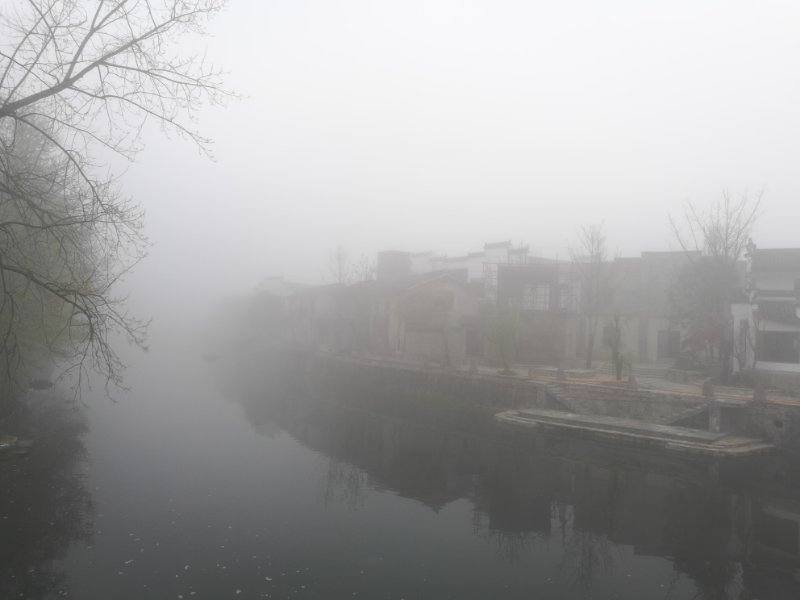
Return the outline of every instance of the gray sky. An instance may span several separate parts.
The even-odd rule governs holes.
[[[800,3],[763,1],[583,2],[297,0],[274,2],[231,0],[226,12],[212,23],[207,56],[230,71],[229,86],[246,97],[223,108],[210,108],[201,113],[200,130],[215,139],[216,163],[199,156],[188,143],[147,132],[147,148],[124,177],[126,187],[147,210],[152,253],[131,278],[134,303],[153,313],[166,295],[178,301],[190,293],[200,304],[227,291],[247,290],[265,276],[276,274],[303,281],[329,281],[328,259],[336,244],[343,244],[353,258],[383,249],[433,250],[453,255],[480,249],[485,241],[527,242],[539,255],[566,256],[568,242],[579,225],[604,222],[612,253],[631,254],[674,247],[666,220],[686,199],[700,204],[717,199],[725,188],[732,194],[765,192],[755,238],[760,246],[800,246],[800,108]]]

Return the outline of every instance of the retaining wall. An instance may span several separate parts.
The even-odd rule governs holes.
[[[694,396],[687,396],[643,390],[632,390],[621,387],[559,382],[551,385],[556,387],[561,395],[558,399],[568,406],[571,411],[580,414],[588,414],[637,419],[659,424],[671,423],[689,411],[707,404],[705,399]]]
[[[321,353],[310,358],[304,377],[324,393],[333,394],[341,400],[390,411],[412,411],[421,406],[439,410],[443,419],[450,418],[457,412],[477,410],[483,416],[500,410],[530,407],[546,408],[583,414],[630,418],[661,424],[672,424],[704,429],[710,429],[761,439],[800,451],[800,406],[771,403],[749,403],[738,405],[692,396],[570,382],[539,382],[523,378],[427,367],[394,361],[374,360]]]
[[[518,408],[535,405],[539,394],[539,387],[535,382],[517,377],[508,377],[434,368],[391,361],[356,359],[331,355],[321,354],[313,358],[312,372],[316,381],[341,395],[349,391],[354,394],[385,394],[393,398],[402,397],[421,399],[444,399],[464,407],[478,407],[497,410]]]

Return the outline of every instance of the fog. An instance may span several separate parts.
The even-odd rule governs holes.
[[[389,3],[370,0],[232,0],[216,15],[217,0],[16,1],[0,14],[0,488],[0,598],[404,598],[797,600],[800,590],[800,13],[798,2],[415,0]],[[222,103],[215,71],[174,61],[167,49],[174,33],[183,54],[224,69]],[[185,119],[212,143],[205,146],[187,132]]]
[[[611,252],[624,256],[676,248],[667,220],[687,200],[703,206],[727,190],[733,195],[765,193],[754,238],[763,247],[796,246],[795,224],[800,216],[796,167],[800,153],[799,7],[793,2],[674,2],[656,7],[635,2],[591,3],[465,2],[428,0],[397,3],[352,2],[231,2],[204,40],[207,59],[228,69],[227,86],[243,96],[224,107],[207,107],[200,115],[197,127],[214,141],[215,162],[199,155],[190,143],[147,129],[145,150],[123,176],[124,186],[147,211],[146,228],[154,246],[126,283],[138,313],[175,318],[231,292],[252,289],[264,276],[279,275],[304,282],[330,282],[329,256],[339,244],[354,258],[388,249],[458,254],[481,249],[484,243],[510,239],[531,246],[533,255],[564,258],[578,225],[604,223]]]

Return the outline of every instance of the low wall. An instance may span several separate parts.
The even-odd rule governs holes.
[[[522,378],[474,373],[389,361],[350,358],[335,355],[319,354],[313,360],[311,371],[316,382],[339,396],[353,395],[359,397],[366,393],[373,396],[380,395],[395,399],[401,397],[422,400],[447,400],[451,406],[476,407],[497,410],[518,408],[536,405],[539,389],[536,383]]]
[[[451,364],[462,364],[466,362],[466,337],[464,331],[454,331],[447,334],[447,345],[445,349],[445,340],[440,332],[426,332],[407,331],[403,343],[403,355],[413,360],[419,362],[435,364],[443,364],[447,355]]]
[[[778,446],[785,447],[800,451],[800,406],[774,403],[750,403],[742,407],[721,407],[721,430],[735,432],[742,435],[766,440]]]
[[[559,401],[568,406],[571,411],[580,414],[589,414],[636,419],[661,424],[668,424],[694,409],[705,406],[707,402],[703,398],[666,393],[660,393],[647,390],[632,390],[621,387],[559,382],[551,385],[558,389]]]
[[[793,396],[797,397],[800,393],[800,372],[756,369],[755,373],[758,380],[763,386],[769,389],[778,390],[787,395]]]

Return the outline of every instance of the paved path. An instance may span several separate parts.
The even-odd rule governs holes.
[[[702,397],[702,383],[670,381],[662,377],[643,375],[637,377],[637,383],[641,389],[685,395]],[[597,363],[597,371],[593,377],[590,372],[582,369],[570,369],[566,371],[568,383],[576,383],[615,386],[625,386],[627,379],[621,382],[608,375],[610,370],[607,364]],[[533,379],[540,381],[556,381],[555,368],[541,365],[512,365],[513,375],[526,380],[532,368],[535,373]],[[754,390],[739,387],[715,385],[714,389],[717,399],[728,400],[738,403],[751,402]],[[800,398],[778,395],[767,391],[767,400],[771,403],[795,406],[800,406]],[[634,365],[634,373],[638,369],[646,374],[661,371],[666,373],[669,369],[663,365]],[[418,367],[422,365],[412,363],[404,363],[400,360],[394,360],[376,355],[360,357],[361,359],[373,360],[378,363],[385,362],[406,364]],[[485,375],[501,375],[501,368],[482,366],[477,366],[478,373]],[[457,365],[448,370],[469,372],[469,367],[465,365]],[[579,372],[580,376],[570,376]]]

